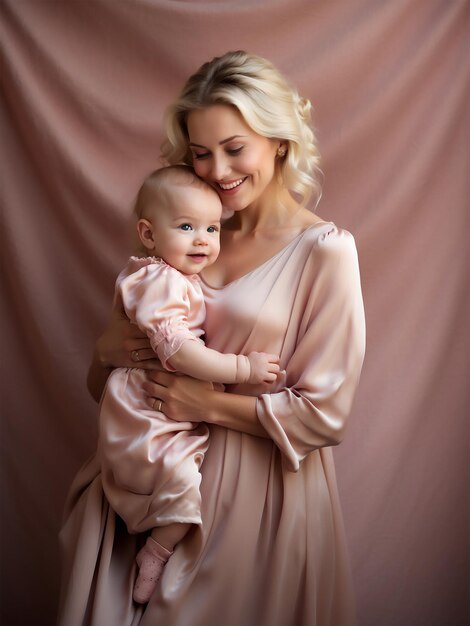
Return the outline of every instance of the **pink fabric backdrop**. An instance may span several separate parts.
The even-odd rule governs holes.
[[[468,362],[466,350],[466,294],[468,142],[467,88],[469,3],[464,0],[288,0],[176,1],[166,0],[104,1],[4,0],[0,7],[4,92],[1,114],[4,297],[2,468],[2,625],[50,626],[54,621],[59,575],[57,536],[64,498],[73,475],[95,446],[97,411],[84,386],[93,343],[108,315],[114,279],[128,253],[128,219],[131,201],[143,176],[158,163],[162,111],[186,78],[201,62],[229,49],[245,48],[271,58],[313,102],[326,179],[319,215],[353,231],[359,248],[368,326],[368,350],[362,381],[345,442],[335,452],[358,600],[360,626],[463,626],[468,615],[465,600],[468,570],[468,435],[465,431]]]

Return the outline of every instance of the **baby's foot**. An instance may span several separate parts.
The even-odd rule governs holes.
[[[165,565],[172,553],[162,546],[152,538],[148,537],[146,543],[137,555],[136,559],[139,569],[139,573],[134,587],[133,596],[134,601],[138,603],[147,603],[153,593],[160,578]]]

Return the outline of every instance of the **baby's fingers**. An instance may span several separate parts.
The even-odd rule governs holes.
[[[277,373],[273,373],[269,372],[265,375],[263,382],[266,383],[271,383],[276,381],[277,377]]]

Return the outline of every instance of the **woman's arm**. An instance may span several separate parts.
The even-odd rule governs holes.
[[[353,237],[348,232],[333,228],[317,240],[303,274],[306,297],[298,322],[301,332],[291,357],[286,365],[285,385],[277,392],[270,394],[261,394],[257,402],[257,414],[260,422],[267,431],[282,453],[287,469],[297,471],[303,459],[312,451],[320,448],[339,444],[343,437],[360,375],[365,349],[365,324],[357,253]]]
[[[96,402],[99,402],[107,380],[112,369],[111,367],[107,367],[102,364],[98,351],[98,343],[97,341],[93,355],[92,361],[89,368],[87,376],[87,387],[90,394]]]
[[[149,397],[149,405],[153,408],[156,399],[161,400],[163,413],[168,417],[177,421],[207,422],[260,437],[269,438],[268,434],[261,424],[257,416],[256,409],[257,397],[247,396],[214,390],[213,385],[193,378],[161,371],[148,373],[148,382],[143,386]]]

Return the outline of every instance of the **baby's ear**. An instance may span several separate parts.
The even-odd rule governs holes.
[[[150,250],[155,250],[155,243],[153,227],[150,221],[146,219],[142,218],[138,220],[136,227],[138,235],[140,240],[144,247]]]

